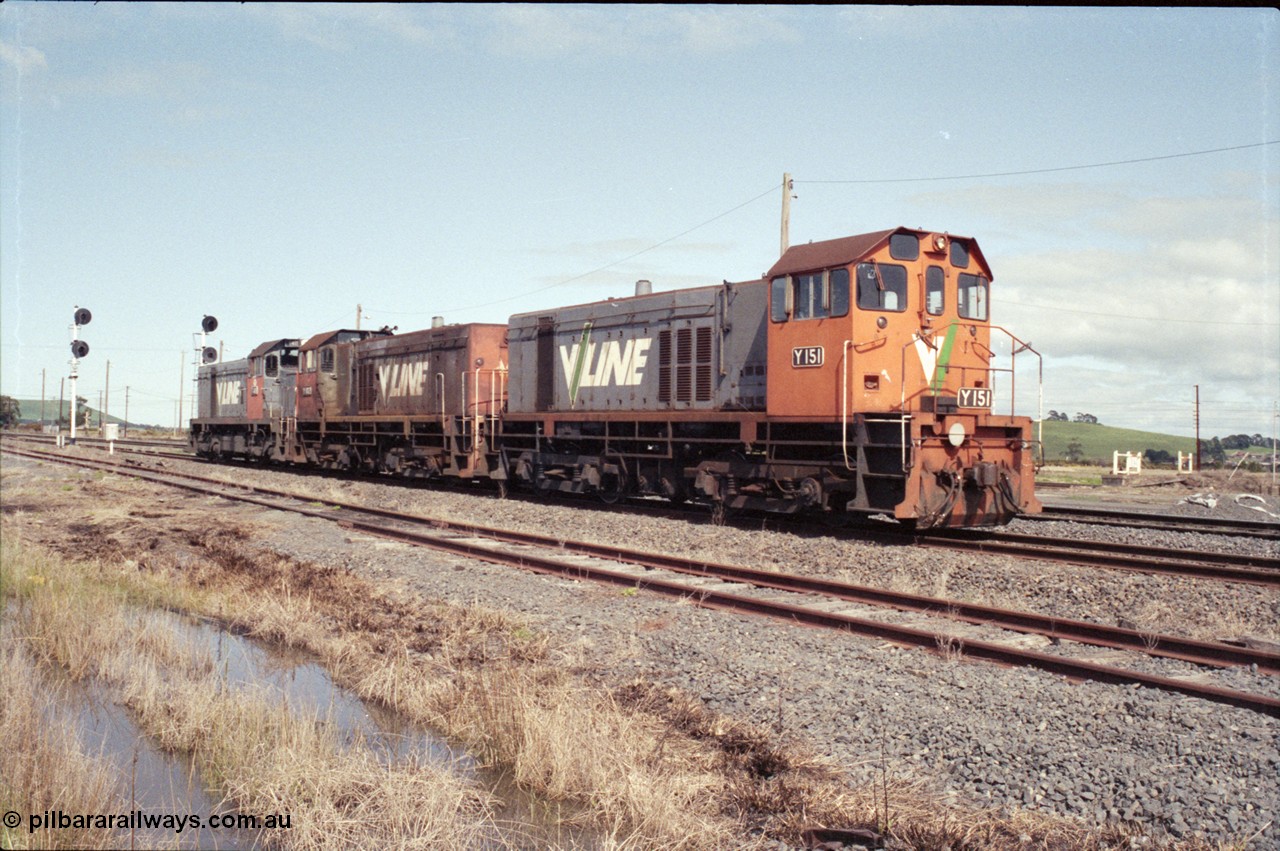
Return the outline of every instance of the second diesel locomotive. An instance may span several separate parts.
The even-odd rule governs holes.
[[[264,343],[244,360],[201,367],[198,416],[191,422],[191,445],[202,457],[255,459],[429,478],[487,480],[540,493],[594,493],[607,501],[645,494],[706,502],[719,509],[820,513],[830,519],[883,512],[919,528],[996,525],[1041,508],[1032,491],[1037,443],[1028,417],[993,413],[996,380],[1014,367],[997,367],[993,338],[1004,336],[1013,355],[1035,352],[989,320],[991,272],[974,239],[899,228],[792,247],[758,280],[629,297],[515,315],[505,324],[448,325],[396,336],[387,331],[341,331]]]

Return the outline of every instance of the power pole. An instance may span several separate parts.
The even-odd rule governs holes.
[[[128,413],[129,403],[130,387],[126,385],[126,392],[125,407],[123,431],[125,437],[127,437],[128,431]]]
[[[784,173],[782,185],[782,207],[781,222],[780,255],[785,254],[789,247],[789,234],[790,204],[792,197],[793,181],[789,173]]]
[[[177,423],[175,427],[175,431],[181,427],[183,398],[185,393],[185,352],[180,353],[180,390],[178,398]]]
[[[361,330],[362,312],[362,304],[357,304],[356,322],[355,329],[357,331]]]
[[[65,377],[60,379],[60,400],[57,418],[57,423],[60,432],[61,426],[62,409],[65,399]]]
[[[41,395],[41,431],[43,432],[45,424],[45,409],[46,387],[46,370],[42,368],[42,380],[41,384],[42,388]]]
[[[1273,424],[1272,463],[1271,467],[1272,475],[1272,486],[1274,490],[1277,480],[1277,424],[1280,423],[1280,402],[1273,402]]]
[[[109,395],[110,385],[109,381],[110,375],[110,363],[109,359],[106,363],[105,392],[105,400],[104,407],[100,408],[100,423],[106,419],[109,419]]]
[[[1200,433],[1200,409],[1199,388],[1198,383],[1195,387],[1195,412],[1194,416],[1195,426],[1196,448],[1196,471],[1200,472],[1202,468]]]

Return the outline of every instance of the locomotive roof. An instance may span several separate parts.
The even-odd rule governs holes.
[[[298,338],[281,338],[281,339],[265,342],[260,345],[250,352],[248,358],[257,358],[279,348],[287,348],[293,346],[297,346],[300,342]]]
[[[791,246],[765,275],[765,278],[845,265],[866,256],[887,242],[890,236],[896,233],[912,233],[925,236],[933,232],[903,227],[835,239]],[[965,237],[947,235],[952,239],[961,240],[968,245],[970,253],[979,259],[979,264],[985,269],[986,263],[975,240]]]
[[[389,336],[389,331],[354,330],[349,329],[340,329],[318,333],[309,338],[300,346],[300,351],[312,350],[331,342],[347,342],[380,335]]]

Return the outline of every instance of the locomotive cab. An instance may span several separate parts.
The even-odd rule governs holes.
[[[374,336],[388,336],[390,331],[349,330],[345,329],[313,335],[299,349],[300,365],[297,380],[296,416],[300,419],[322,419],[352,414],[350,401],[354,366],[352,343]]]
[[[299,339],[285,339],[262,343],[249,354],[248,398],[246,403],[247,417],[251,420],[265,420],[279,418],[287,412],[292,414],[294,407],[293,397],[299,362]]]
[[[1013,354],[1031,348],[989,322],[990,270],[974,239],[900,228],[892,230],[792,247],[766,275],[770,289],[768,419],[814,430],[826,423],[839,463],[858,483],[849,508],[867,510],[892,506],[894,517],[922,527],[1001,524],[1018,513],[1040,510],[1032,492],[1034,456],[1029,419],[1008,415],[993,414],[996,377],[1003,373],[1012,381],[1012,367],[999,368],[992,346],[993,333],[1008,336]]]

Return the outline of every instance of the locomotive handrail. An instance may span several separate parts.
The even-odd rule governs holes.
[[[1038,364],[1037,383],[1036,442],[1043,464],[1043,356],[1029,344],[1002,326],[987,325],[988,330],[1004,334],[1010,341],[1010,365],[1007,369],[989,365],[997,355],[990,347],[978,340],[974,340],[975,350],[978,345],[988,353],[988,366],[976,368],[965,366],[953,367],[959,370],[963,387],[965,373],[971,370],[986,373],[994,407],[995,378],[997,373],[1008,373],[1010,380],[1009,417],[1015,417],[1017,408],[1016,377],[1017,356],[1026,351],[1036,356]],[[916,334],[902,346],[900,363],[901,387],[901,410],[904,416],[902,431],[902,461],[904,471],[910,469],[907,455],[906,424],[907,413],[906,350],[920,342],[936,349],[935,342]],[[935,363],[934,376],[926,376],[929,390],[919,392],[916,397],[929,394],[936,399],[941,395],[941,383],[937,378],[937,370],[949,366]],[[948,332],[953,328],[971,326],[975,323],[956,321],[938,330]],[[937,338],[936,330],[932,337]]]
[[[841,407],[842,429],[842,454],[846,470],[852,471],[853,467],[849,464],[847,444],[848,404],[849,376],[849,350],[853,345],[852,339],[844,341],[842,355],[842,398]]]
[[[1009,416],[1016,416],[1016,358],[1020,353],[1029,352],[1037,357],[1038,363],[1038,401],[1037,420],[1042,420],[1043,404],[1043,356],[1028,343],[1022,340],[1002,326],[990,325],[987,329],[1002,333],[1010,339],[1010,366],[1006,368],[991,366],[975,368],[966,366],[950,367],[946,364],[935,364],[935,376],[926,376],[929,389],[916,395],[928,394],[935,397],[940,395],[941,387],[936,375],[938,368],[954,368],[962,373],[973,370],[987,373],[991,380],[990,387],[994,392],[994,378],[996,373],[1009,373],[1011,385]],[[918,342],[923,342],[932,348],[937,348],[932,341],[917,334],[901,346],[900,375],[906,375],[906,351]],[[904,379],[901,383],[901,410],[905,413],[907,409],[907,383]],[[954,327],[965,327],[974,323],[953,322],[939,330],[948,331]],[[990,355],[989,361],[996,356],[992,349],[979,341],[974,340],[975,346],[981,346]]]

